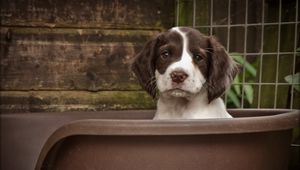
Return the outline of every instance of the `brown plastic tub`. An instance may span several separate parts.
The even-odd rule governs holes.
[[[299,111],[283,110],[228,110],[236,118],[230,119],[190,120],[152,121],[154,111],[137,111],[129,110],[123,111],[83,112],[51,113],[0,113],[1,146],[0,150],[1,154],[0,170],[6,170],[59,169],[66,170],[70,169],[75,170],[97,169],[101,170],[136,169],[140,170],[179,169],[189,170],[194,169],[212,170],[216,169],[241,170],[253,169],[258,170],[282,170],[287,169],[288,163],[292,128],[299,126]]]
[[[150,120],[153,116],[154,111],[142,111],[139,116],[138,111],[126,111],[116,112],[109,117],[106,113],[101,119],[101,111],[98,115],[98,119],[85,119],[66,124],[56,130],[49,138],[41,150],[35,169],[54,169],[73,170],[77,169],[82,170],[86,169],[113,170],[172,170],[176,169],[191,170],[215,170],[219,169],[226,170],[283,170],[288,168],[288,163],[292,131],[293,128],[299,126],[299,111],[277,110],[229,110],[232,115],[237,118],[231,119],[184,120]]]

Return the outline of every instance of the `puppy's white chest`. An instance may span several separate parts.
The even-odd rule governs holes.
[[[162,99],[159,100],[157,106],[157,111],[155,116],[154,119],[198,119],[219,118],[231,118],[231,115],[227,113],[225,106],[223,102],[220,98],[217,98],[217,99],[208,104],[209,103],[204,103],[204,101],[198,100],[190,101],[186,103],[182,101],[171,101],[169,102]]]

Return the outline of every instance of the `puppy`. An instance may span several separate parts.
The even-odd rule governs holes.
[[[132,69],[143,88],[154,98],[158,98],[157,105],[157,110],[154,119],[195,119],[218,118],[231,118],[231,116],[226,110],[224,103],[220,97],[230,85],[238,70],[237,65],[227,53],[222,45],[213,37],[206,36],[195,29],[186,27],[174,27],[166,32],[162,33],[152,40],[146,43],[142,51],[136,55],[132,64]]]

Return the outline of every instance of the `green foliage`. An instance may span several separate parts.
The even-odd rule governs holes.
[[[255,77],[256,75],[256,68],[243,58],[241,54],[237,53],[230,53],[230,56],[237,62],[245,67],[246,73],[247,74],[248,72],[251,76]]]
[[[228,97],[228,98],[227,102],[235,107],[241,107],[241,101],[242,95],[244,95],[244,99],[249,103],[247,104],[251,104],[253,103],[254,95],[254,90],[252,85],[247,84],[243,84],[242,78],[240,78],[244,75],[238,74],[233,81],[233,85],[226,93]],[[241,54],[237,53],[230,53],[230,56],[238,63],[244,67],[245,71],[245,76],[248,77],[256,77],[257,72],[255,67],[246,60]],[[252,81],[248,82],[251,83],[251,82]]]
[[[295,73],[297,74],[292,75],[288,75],[284,78],[286,82],[293,86],[293,87],[296,91],[300,92],[300,72]],[[296,56],[300,56],[300,48],[299,46],[296,50]]]
[[[293,86],[293,89],[294,87],[296,91],[300,92],[300,84],[299,86],[300,82],[300,72],[297,73],[293,75],[289,75],[284,78],[286,82],[287,82]]]

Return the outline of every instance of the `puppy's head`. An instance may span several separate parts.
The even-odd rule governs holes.
[[[132,65],[132,69],[142,86],[152,97],[156,97],[158,91],[163,94],[175,97],[188,97],[199,93],[203,89],[207,91],[209,102],[222,95],[231,82],[237,72],[237,66],[226,52],[223,46],[213,37],[209,37],[202,34],[198,31],[194,29],[185,27],[175,27],[166,32],[159,35],[152,40],[148,41],[141,52],[137,54]]]

